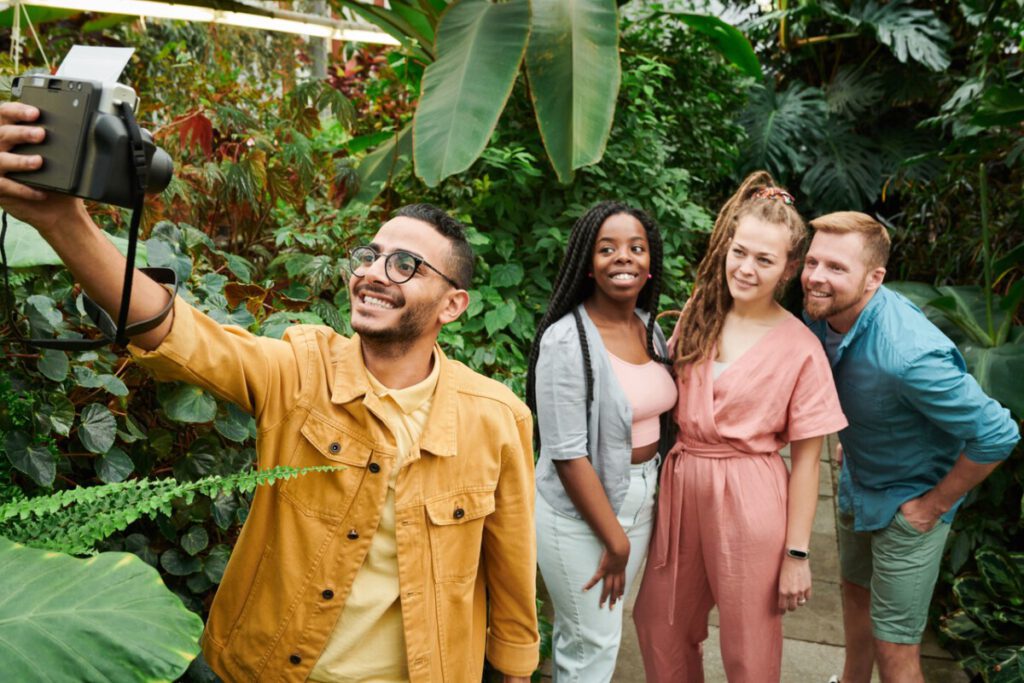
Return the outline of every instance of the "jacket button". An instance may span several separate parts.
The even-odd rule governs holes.
[[[359,538],[359,535],[355,529],[351,529],[347,534],[347,538],[350,540],[355,540]]]
[[[371,462],[368,467],[369,471],[374,474],[379,473],[380,469],[381,469],[379,464],[375,462]]]
[[[329,450],[332,454],[336,454],[340,452],[341,448],[340,444],[336,441],[329,444]]]
[[[335,594],[334,594],[333,590],[330,589],[326,589],[322,591],[322,597],[326,600],[332,600]]]
[[[454,514],[454,518],[456,519],[460,519],[464,517],[465,513],[464,509],[460,507],[459,507],[455,509]]]
[[[298,654],[292,654],[289,658],[290,663],[297,665],[301,663],[302,659]]]

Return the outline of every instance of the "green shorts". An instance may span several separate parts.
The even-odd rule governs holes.
[[[874,637],[883,641],[901,644],[915,644],[920,642],[926,623],[930,601],[939,572],[944,547],[951,525],[941,521],[932,529],[923,534],[911,526],[898,510],[888,527],[870,532],[855,532],[853,515],[840,511],[838,529],[841,575],[845,580],[871,590],[870,609]]]

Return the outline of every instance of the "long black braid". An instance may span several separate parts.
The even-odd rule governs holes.
[[[554,284],[549,306],[537,327],[529,358],[527,382],[527,405],[536,413],[535,374],[542,336],[550,325],[572,311],[594,293],[594,281],[588,275],[592,267],[594,246],[598,232],[606,219],[620,213],[635,217],[644,227],[650,251],[650,278],[638,295],[637,306],[650,314],[646,329],[648,357],[668,365],[670,360],[661,356],[654,349],[654,331],[663,270],[663,241],[656,223],[644,212],[616,201],[604,201],[594,206],[578,219],[573,228]],[[577,317],[576,323],[584,362],[587,414],[593,397],[593,377],[587,338],[581,320]],[[539,434],[535,423],[535,435],[539,446]]]

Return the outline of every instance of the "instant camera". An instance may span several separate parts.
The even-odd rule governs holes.
[[[166,188],[172,176],[173,164],[169,155],[153,143],[152,135],[137,126],[133,117],[139,100],[133,89],[122,84],[39,74],[25,74],[14,79],[12,87],[12,99],[38,107],[40,117],[31,124],[43,127],[46,132],[45,140],[38,144],[17,146],[13,151],[24,154],[40,154],[43,159],[43,166],[36,171],[7,174],[11,179],[33,187],[129,208],[134,206],[133,190],[140,185],[145,193],[157,193]]]

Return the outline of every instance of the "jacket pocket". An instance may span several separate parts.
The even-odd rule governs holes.
[[[485,517],[495,511],[494,490],[472,490],[447,494],[426,502],[426,511],[429,522],[428,529],[434,573],[436,582],[464,581],[475,577],[481,561],[482,539]]]
[[[312,411],[307,417],[301,428],[296,450],[287,461],[288,466],[299,468],[329,465],[344,467],[341,471],[329,472],[312,472],[288,479],[280,484],[282,497],[306,516],[336,521],[344,517],[360,485],[372,453],[371,446],[332,421]]]

